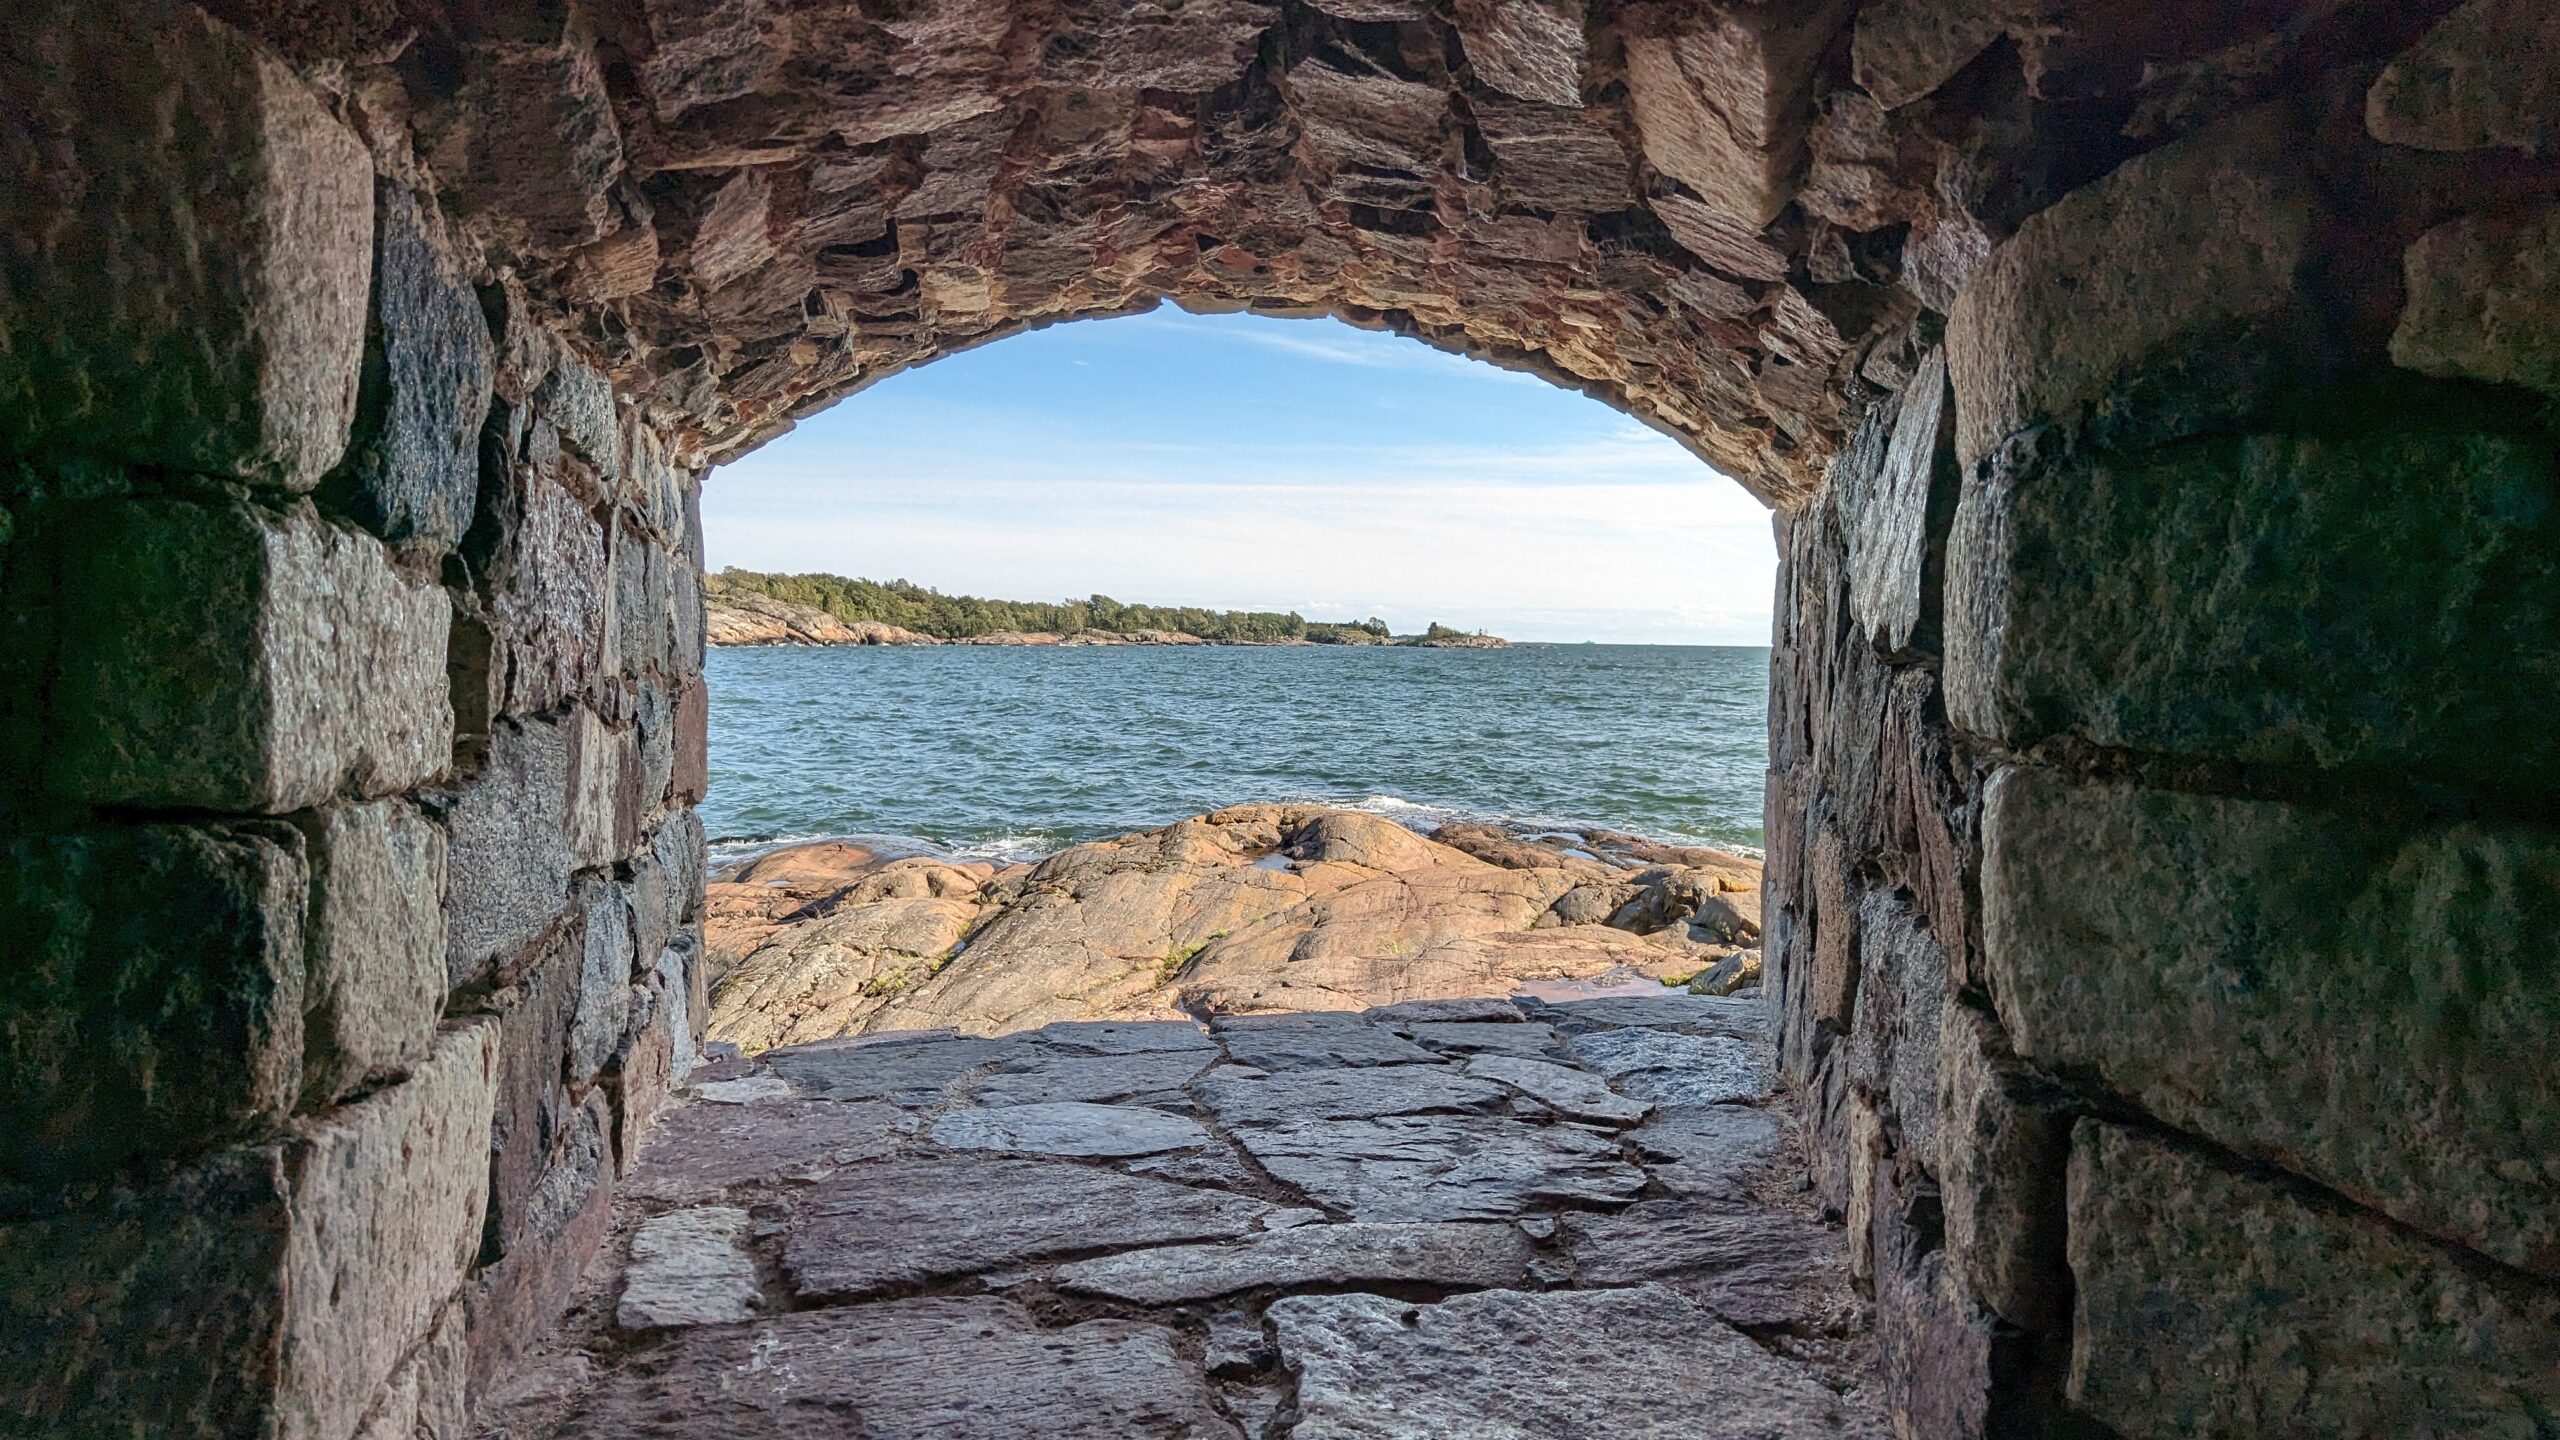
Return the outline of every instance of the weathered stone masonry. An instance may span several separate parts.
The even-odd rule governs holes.
[[[1547,374],[1670,431],[1774,505],[1783,557],[1770,729],[1770,985],[1827,1201],[1849,1219],[1907,1435],[2546,1435],[2560,1407],[2560,955],[2560,517],[2549,403],[2560,391],[2560,24],[2539,0],[1282,0],[370,0],[36,1],[0,32],[0,1229],[0,1431],[46,1435],[449,1436],[565,1301],[700,1014],[700,472],[883,375],[1029,326],[1156,303],[1339,315]]]
[[[0,52],[7,113],[0,310],[9,473],[0,490],[8,745],[0,863],[0,1429],[16,1435],[455,1435],[467,1402],[562,1305],[650,1112],[695,1047],[703,725],[695,477],[582,359],[524,312],[501,274],[455,241],[435,199],[394,175],[324,97],[258,41],[186,7],[106,17],[70,5],[19,18]]]

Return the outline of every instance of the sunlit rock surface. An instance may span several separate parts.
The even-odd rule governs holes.
[[[988,1035],[1069,1019],[1171,1019],[1187,1015],[1342,1010],[1405,1001],[1503,994],[1524,983],[1609,977],[1685,981],[1758,941],[1758,864],[1724,852],[1657,846],[1629,838],[1523,841],[1487,826],[1449,825],[1434,839],[1371,815],[1310,807],[1242,806],[1156,830],[1073,847],[1027,868],[919,857],[887,860],[840,841],[765,853],[710,886],[708,941],[718,976],[707,1037],[753,1050],[850,1034],[941,1027]]]

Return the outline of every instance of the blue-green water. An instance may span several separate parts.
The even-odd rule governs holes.
[[[1563,829],[1604,826],[1665,840],[1757,848],[1761,839],[1768,650],[1760,647],[1562,646],[1480,651],[1368,648],[739,648],[709,654],[711,790],[702,813],[720,852],[779,840],[834,835],[888,836],[965,854],[1022,857],[1251,800],[1309,800],[1367,808],[1420,826],[1463,817]]]

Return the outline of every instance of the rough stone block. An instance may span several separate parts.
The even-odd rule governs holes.
[[[570,876],[579,864],[569,844],[569,741],[565,725],[548,720],[500,721],[491,729],[484,768],[455,791],[447,815],[450,878],[446,953],[448,985],[460,988],[485,974],[491,964],[509,962],[559,920],[569,903]]]
[[[307,1100],[328,1104],[366,1082],[404,1069],[429,1051],[446,994],[444,894],[446,844],[443,832],[404,802],[388,801],[331,807],[304,822],[312,871],[303,1090]]]
[[[615,1313],[616,1324],[627,1332],[741,1322],[754,1318],[759,1308],[760,1292],[755,1264],[745,1245],[751,1219],[747,1211],[731,1207],[699,1207],[658,1216],[642,1223],[632,1239],[630,1262]]]
[[[2024,1067],[2005,1057],[2005,1042],[1988,1016],[1963,1005],[1948,1006],[1940,1046],[1940,1109],[1943,1120],[1934,1161],[1941,1188],[1948,1262],[1967,1293],[2000,1317],[2026,1330],[2056,1331],[2069,1284],[2063,1255],[2064,1203],[2062,1177],[2068,1152],[2070,1117],[2045,1097]]]
[[[2422,41],[2386,68],[2367,92],[2367,127],[2376,138],[2395,144],[2436,151],[2508,148],[2545,156],[2560,144],[2560,12],[2537,0],[2470,0],[2437,25]]]
[[[707,628],[707,609],[699,560],[675,566],[671,573],[670,604],[675,635],[675,668],[678,675],[699,676],[706,662]]]
[[[0,92],[10,95],[11,121],[0,143],[0,237],[0,394],[0,450],[221,475],[299,490],[313,486],[343,453],[355,405],[372,253],[373,170],[365,147],[278,58],[192,6],[135,0],[30,0],[0,35]]]
[[[636,685],[631,693],[638,762],[638,797],[643,813],[655,813],[667,804],[673,782],[675,762],[675,700],[670,687],[663,681],[649,681]]]
[[[1943,350],[1932,350],[1899,397],[1878,403],[1869,425],[1881,428],[1880,442],[1853,449],[1837,470],[1850,613],[1878,652],[1895,657],[1934,649],[1941,559],[1933,542],[1953,504],[1952,417]],[[1846,465],[1865,448],[1872,464]]]
[[[2045,1427],[2013,1424],[1997,1413],[2003,1393],[2017,1391],[2018,1366],[2001,1364],[1994,1351],[2002,1343],[1991,1315],[1964,1293],[1931,1226],[1912,1223],[1924,1197],[1896,1182],[1897,1167],[1880,1165],[1866,1240],[1874,1258],[1875,1327],[1879,1388],[1901,1435],[1943,1437],[2053,1433]]]
[[[2479,379],[2526,386],[2549,395],[2560,395],[2560,207],[2545,207],[2524,217],[2472,216],[2452,221],[2424,234],[2404,253],[2406,303],[2390,343],[2391,358],[2399,365],[2431,375]]]
[[[1463,50],[1478,83],[1516,99],[1565,107],[1581,105],[1581,71],[1587,50],[1581,6],[1551,3],[1547,0],[1498,0],[1461,9],[1455,16]]]
[[[375,275],[371,322],[353,446],[324,497],[383,539],[451,546],[469,528],[478,503],[481,430],[491,401],[494,363],[490,333],[476,294],[438,246],[415,196],[386,180],[377,190]]]
[[[680,671],[677,601],[673,574],[678,564],[646,534],[626,512],[618,516],[610,562],[614,669],[623,676],[672,675]]]
[[[654,966],[661,985],[659,1002],[666,1017],[670,1049],[670,1078],[681,1082],[697,1060],[700,1028],[708,1012],[700,959],[700,936],[696,930],[677,934]]]
[[[439,172],[469,181],[462,189],[480,208],[521,232],[532,245],[558,253],[584,245],[618,227],[608,192],[624,170],[624,156],[601,66],[591,44],[481,46],[470,54],[463,91],[452,111],[456,121],[435,137],[431,158]]]
[[[1472,102],[1479,130],[1494,157],[1494,182],[1506,197],[1521,205],[1563,213],[1604,212],[1626,206],[1634,188],[1629,158],[1616,134],[1581,110],[1481,97]]]
[[[1107,1318],[1048,1328],[1014,1302],[989,1296],[933,1296],[783,1315],[744,1324],[688,1328],[647,1349],[597,1390],[561,1432],[562,1440],[621,1440],[668,1435],[666,1416],[718,1409],[779,1420],[766,1433],[848,1434],[843,1418],[858,1415],[863,1435],[938,1440],[1006,1440],[1030,1436],[1076,1436],[1083,1440],[1218,1440],[1238,1433],[1222,1416],[1203,1377],[1177,1351],[1174,1331],[1159,1325]]]
[[[1852,880],[1846,848],[1837,831],[1826,825],[1815,839],[1808,876],[1814,933],[1811,949],[1806,1006],[1792,1007],[1787,1015],[1790,1028],[1806,1021],[1842,1032],[1849,1027],[1860,981],[1859,916],[1863,901]],[[1799,1049],[1810,1051],[1818,1048],[1809,1038]]]
[[[1161,1246],[1083,1260],[1061,1267],[1056,1277],[1060,1289],[1152,1306],[1202,1301],[1251,1290],[1380,1285],[1430,1285],[1471,1288],[1522,1285],[1531,1256],[1530,1240],[1517,1226],[1485,1223],[1379,1224],[1315,1224],[1246,1236],[1234,1243]]]
[[[1627,89],[1647,159],[1755,231],[1777,217],[1796,191],[1812,120],[1812,90],[1819,61],[1850,12],[1846,0],[1779,6],[1706,0],[1692,5],[1666,5],[1632,21],[1624,39]]]
[[[625,412],[621,427],[621,452],[622,498],[659,541],[672,551],[681,551],[686,544],[689,500],[695,477],[675,462],[664,439],[643,419],[641,410],[637,406]]]
[[[2275,1440],[2541,1440],[2560,1406],[2560,1294],[2474,1265],[2372,1219],[2224,1169],[2137,1132],[2084,1120],[2075,1132],[2069,1173],[2070,1261],[2078,1287],[2069,1394],[2074,1404],[2133,1440],[2249,1435]]]
[[[1948,320],[1950,371],[1957,397],[1957,457],[1968,469],[2004,439],[2036,420],[2129,419],[2156,437],[2192,427],[2192,415],[2250,409],[2270,379],[2315,373],[2331,345],[2310,280],[2326,215],[2297,138],[2280,112],[2255,111],[2136,158],[2029,219],[1974,272]]]
[[[566,718],[569,795],[566,832],[568,845],[582,867],[600,865],[637,853],[642,841],[642,826],[649,812],[641,797],[641,760],[638,737],[631,728],[612,726],[589,710],[579,709]]]
[[[485,1267],[477,1283],[466,1290],[471,1391],[475,1399],[516,1372],[528,1348],[549,1330],[574,1295],[579,1277],[610,1233],[613,1195],[612,1117],[606,1096],[599,1088],[567,1116],[553,1159],[525,1199],[512,1245],[503,1258]]]
[[[2014,21],[2032,17],[2033,0],[1871,0],[1859,7],[1851,49],[1854,79],[1882,106],[1895,109],[1934,92],[2003,35]]]
[[[452,611],[442,589],[395,572],[377,540],[324,523],[303,508],[281,514],[239,503],[207,505],[147,498],[97,502],[59,521],[58,663],[50,700],[46,781],[54,794],[85,803],[278,813],[320,804],[349,789],[364,795],[392,794],[433,778],[449,765],[454,724],[444,658]]]
[[[445,1308],[429,1335],[383,1386],[352,1440],[464,1440],[470,1433],[466,1394],[467,1376],[463,1306],[458,1298]]]
[[[605,534],[595,517],[556,476],[556,463],[516,465],[507,518],[512,523],[493,565],[489,611],[493,631],[503,643],[507,662],[504,709],[511,715],[544,713],[589,688],[604,669],[610,610],[609,575]]]
[[[566,1054],[578,1004],[584,952],[583,937],[574,925],[553,938],[519,980],[489,997],[487,1004],[504,1025],[497,1097],[491,1135],[490,1253],[494,1259],[511,1253],[534,1232],[528,1217],[535,1208],[532,1198],[573,1125],[574,1106],[565,1082]]]
[[[1862,977],[1849,1030],[1850,1081],[1883,1103],[1894,1120],[1901,1146],[1925,1158],[1938,1154],[1941,1125],[1939,1102],[1941,1033],[1951,994],[1946,958],[1930,931],[1917,921],[1907,897],[1894,890],[1875,889],[1862,896],[1857,919]]]
[[[2050,459],[2017,446],[1969,475],[1950,549],[1948,701],[1957,725],[2015,747],[2061,731],[2110,747],[2250,762],[2420,771],[2502,787],[2560,785],[2560,730],[2536,722],[2560,684],[2560,513],[2551,448],[2532,438],[2454,432],[2329,438],[2293,435],[2221,436],[2185,441],[2140,455],[2082,454]]]
[[[657,836],[652,835],[650,847],[616,869],[630,906],[634,952],[644,959],[644,969],[671,942],[681,921],[682,900],[663,864],[656,857]]]
[[[133,1435],[343,1440],[436,1328],[477,1249],[495,1029],[479,1024],[450,1028],[410,1079],[316,1121],[306,1133],[282,1143],[226,1152],[148,1191],[115,1199],[101,1209],[0,1227],[0,1418],[15,1433],[78,1436]]]
[[[287,1258],[289,1299],[282,1334],[281,1433],[324,1440],[349,1434],[379,1387],[433,1328],[469,1272],[480,1246],[488,1176],[487,1159],[499,1043],[497,1027],[483,1018],[449,1027],[410,1078],[322,1118],[299,1138]]]
[[[138,1160],[186,1154],[257,1133],[289,1115],[302,1082],[305,914],[308,877],[299,837],[286,826],[163,827],[20,836],[0,846],[0,929],[10,953],[0,972],[0,1173],[41,1184],[94,1178]]]
[[[646,1016],[628,1035],[617,1065],[612,1091],[617,1179],[629,1179],[636,1164],[649,1127],[667,1100],[674,1078],[673,1059],[677,1031],[685,1028],[680,975],[670,976],[662,963],[646,987],[635,987],[635,1008]]]
[[[809,1192],[785,1246],[783,1266],[792,1288],[802,1299],[858,1296],[1095,1250],[1242,1238],[1274,1207],[1258,1199],[1063,1161],[961,1155],[844,1166]]]
[[[566,1054],[568,1081],[580,1088],[592,1081],[621,1045],[630,1017],[630,991],[636,965],[629,904],[623,886],[608,878],[590,875],[579,878],[573,899],[582,916],[578,994]]]
[[[2560,932],[2560,839],[2543,830],[2475,823],[2416,830],[2289,805],[2076,781],[2015,768],[1991,781],[1983,824],[1985,941],[2001,1017],[2019,1055],[2049,1070],[2090,1075],[2167,1121],[2308,1176],[2409,1223],[2528,1270],[2560,1276],[2560,1064],[2548,1037],[2560,1029],[2560,990],[2550,983],[2550,936]]]
[[[687,806],[699,805],[708,790],[707,760],[708,688],[698,676],[689,680],[677,693],[675,711],[675,749],[670,792],[675,803]]]
[[[679,927],[702,914],[708,860],[703,825],[698,813],[689,807],[669,812],[651,837],[651,855],[666,873],[671,924]]]
[[[279,1377],[271,1346],[280,1331],[287,1298],[280,1285],[290,1222],[284,1151],[273,1146],[227,1152],[144,1193],[120,1198],[98,1210],[0,1226],[0,1428],[10,1433],[101,1440],[135,1433],[200,1440],[260,1433]]]
[[[604,482],[599,499],[615,494],[622,478],[623,435],[610,380],[575,354],[562,346],[549,373],[534,395],[535,411],[557,428],[564,443],[590,466]]]
[[[1373,1294],[1284,1297],[1268,1311],[1286,1367],[1298,1378],[1299,1434],[1340,1437],[1502,1434],[1658,1440],[1679,1436],[1726,1435],[1792,1440],[1885,1433],[1881,1416],[1824,1388],[1810,1373],[1779,1360],[1668,1286],[1647,1284],[1627,1288],[1539,1294],[1491,1289],[1424,1306]]]

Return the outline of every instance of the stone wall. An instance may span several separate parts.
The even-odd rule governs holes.
[[[31,0],[0,33],[0,934],[0,1431],[41,1435],[452,1436],[564,1304],[701,1012],[701,470],[886,374],[1034,325],[1158,303],[1338,315],[1539,372],[1666,428],[1780,509],[1769,806],[1769,973],[1821,1193],[1850,1223],[1906,1435],[2548,1435],[2560,1341],[2560,1073],[2549,1059],[2560,854],[2560,561],[2550,402],[2560,394],[2560,32],[2539,0],[1285,0],[922,0],[882,7],[823,0]]]
[[[1848,1218],[1877,1305],[1893,1402],[1914,1435],[2542,1436],[2560,1395],[2560,1073],[2546,1040],[2560,1018],[2560,793],[2548,709],[2560,690],[2560,470],[2555,472],[2548,300],[2554,107],[2545,11],[2483,0],[2387,52],[2303,74],[2083,183],[2024,219],[1969,280],[1916,384],[1871,411],[1811,505],[1782,517],[1770,790],[1770,973],[1826,1199]]]
[[[464,1409],[557,1314],[592,1247],[639,1131],[696,1048],[704,724],[696,466],[681,462],[589,366],[316,89],[258,43],[192,9],[159,8],[127,27],[42,4],[0,40],[0,246],[0,627],[0,949],[0,1431],[19,1436],[459,1436]]]

